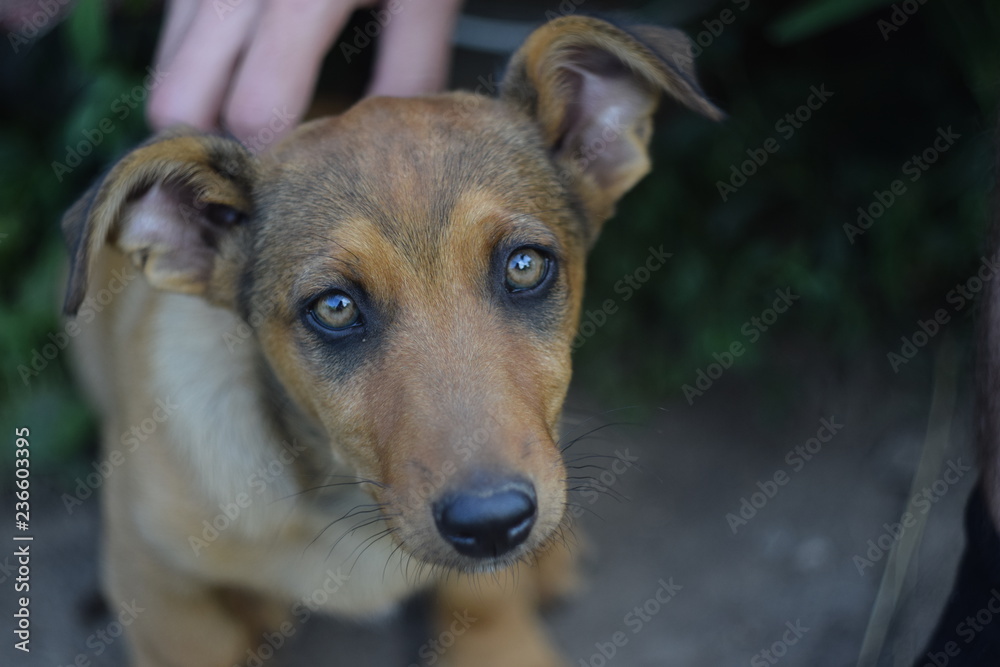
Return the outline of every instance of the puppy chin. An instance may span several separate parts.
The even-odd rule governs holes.
[[[398,523],[387,520],[394,529],[393,536],[400,549],[413,559],[431,567],[464,574],[482,574],[499,572],[516,566],[521,563],[529,562],[559,539],[559,531],[552,529],[545,530],[538,527],[524,543],[505,553],[497,556],[480,558],[467,556],[459,553],[439,536],[433,524],[420,528],[402,528]]]

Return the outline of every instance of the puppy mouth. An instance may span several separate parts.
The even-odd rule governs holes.
[[[404,541],[401,548],[416,560],[436,568],[466,574],[484,574],[493,573],[509,569],[530,560],[533,554],[540,550],[542,546],[523,545],[502,554],[482,557],[473,557],[462,555],[456,551],[434,546],[429,548],[419,547],[413,549]]]

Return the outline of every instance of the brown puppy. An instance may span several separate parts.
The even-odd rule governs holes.
[[[125,460],[105,488],[105,583],[112,604],[133,602],[144,610],[128,630],[135,665],[228,666],[245,659],[265,628],[287,630],[316,610],[353,616],[378,614],[422,586],[436,586],[439,621],[447,628],[455,612],[476,619],[440,661],[460,667],[540,667],[560,664],[535,616],[538,603],[563,588],[571,562],[557,537],[564,518],[566,475],[556,443],[559,417],[570,376],[570,347],[581,305],[585,256],[618,199],[647,172],[651,116],[663,91],[712,119],[721,116],[695,82],[684,35],[646,26],[627,32],[598,20],[572,16],[538,28],[513,58],[499,100],[459,93],[413,99],[368,98],[341,116],[307,123],[268,155],[254,157],[235,141],[180,129],[157,136],[122,159],[63,219],[72,257],[66,311],[75,314],[89,291],[138,266],[142,271],[79,338],[78,356],[84,380],[102,412],[106,456],[118,450]],[[497,577],[474,577],[522,562],[513,592]],[[160,425],[140,442],[129,429],[152,418]]]

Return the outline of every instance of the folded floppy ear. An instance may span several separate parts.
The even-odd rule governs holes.
[[[63,216],[62,228],[70,250],[70,273],[64,309],[69,316],[76,313],[84,299],[98,255],[106,244],[114,245],[142,269],[149,283],[156,288],[206,296],[216,302],[226,302],[231,295],[224,294],[217,278],[222,266],[219,257],[236,253],[232,236],[251,212],[257,166],[255,158],[237,141],[180,128],[157,136],[124,157]]]
[[[544,139],[569,186],[581,199],[591,219],[591,240],[595,238],[601,223],[613,214],[615,202],[649,171],[648,145],[651,133],[651,119],[663,91],[692,109],[716,121],[724,116],[706,97],[695,78],[689,40],[682,32],[644,25],[626,31],[599,19],[574,15],[550,21],[531,34],[512,59],[502,84],[502,97],[532,116],[540,127]]]

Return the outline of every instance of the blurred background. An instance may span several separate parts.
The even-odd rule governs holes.
[[[920,535],[892,541],[905,577],[889,585],[881,578],[887,557],[858,572],[856,557],[905,511],[918,482],[932,483],[957,457],[969,464],[971,336],[993,186],[996,112],[1000,85],[1000,5],[970,1],[762,0],[611,2],[569,0],[526,3],[472,0],[458,26],[453,86],[473,89],[501,71],[510,50],[536,25],[557,15],[579,12],[683,28],[695,41],[693,54],[704,89],[729,117],[718,125],[666,103],[653,140],[653,171],[621,204],[590,259],[586,310],[596,314],[608,298],[619,306],[614,315],[585,317],[575,360],[575,382],[567,426],[612,422],[619,425],[588,445],[596,452],[628,445],[643,458],[642,472],[614,483],[617,499],[602,497],[586,524],[591,585],[580,601],[554,613],[552,626],[574,664],[593,664],[594,644],[613,634],[632,605],[655,593],[659,576],[691,582],[678,601],[613,659],[623,665],[775,664],[752,661],[798,619],[812,630],[781,661],[794,665],[912,664],[940,608],[962,546],[959,516],[974,474],[968,474],[935,504]],[[163,11],[156,2],[84,0],[59,6],[58,16],[38,23],[39,2],[28,1],[7,7],[0,58],[0,243],[0,432],[31,426],[34,477],[49,490],[51,548],[43,576],[65,593],[52,597],[50,651],[47,664],[69,664],[102,614],[93,608],[96,502],[72,516],[58,500],[98,459],[95,420],[71,379],[65,354],[42,354],[63,329],[58,310],[65,253],[57,227],[61,214],[109,164],[146,135],[143,86]],[[364,90],[371,48],[348,64],[336,47],[326,61],[317,108],[341,109]],[[796,473],[751,523],[733,530],[729,516],[780,469]],[[290,655],[321,654],[329,633],[344,632],[371,651],[398,651],[377,664],[406,664],[406,648],[387,648],[374,638],[335,628],[308,635]],[[799,472],[784,455],[810,439],[831,418],[844,422],[843,434]],[[674,254],[659,272],[637,273],[653,246]],[[13,456],[0,456],[0,488],[9,496]],[[785,313],[767,313],[781,292],[795,296]],[[629,299],[616,287],[628,275],[638,282]],[[117,647],[92,664],[118,664]],[[746,352],[726,360],[726,352],[738,341]],[[371,19],[360,11],[345,34]]]

